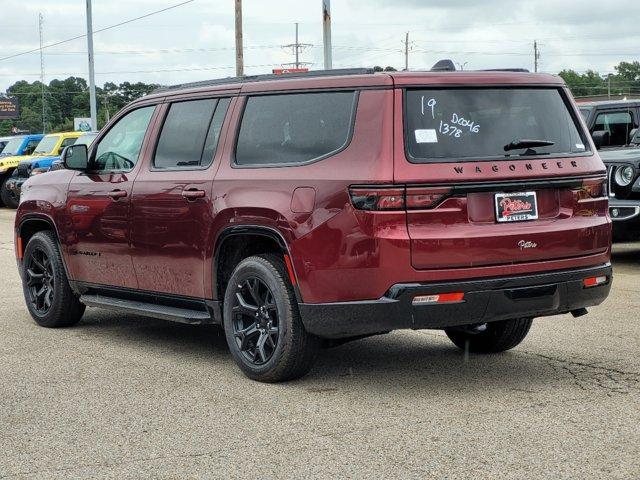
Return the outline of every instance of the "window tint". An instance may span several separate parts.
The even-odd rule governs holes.
[[[17,137],[10,140],[6,145],[3,151],[2,150],[3,155],[15,155],[18,151],[22,145],[24,141],[24,137]]]
[[[415,163],[438,159],[490,158],[525,155],[556,155],[581,153],[587,150],[578,128],[558,89],[538,88],[468,89],[458,89],[408,90],[406,96],[406,136],[409,153]],[[552,145],[520,148],[505,148],[510,144],[522,140],[539,140],[552,142]]]
[[[597,115],[593,131],[604,131],[610,133],[610,142],[607,146],[619,146],[628,144],[631,130],[638,126],[631,111],[620,111],[616,112],[611,112],[601,113]]]
[[[130,112],[120,119],[107,133],[100,141],[97,147],[93,166],[96,171],[110,171],[131,170],[137,163],[145,134],[154,110],[156,106],[148,106]]]
[[[40,153],[44,154],[47,153],[51,153],[58,141],[59,141],[60,137],[59,135],[48,135],[43,137],[37,145],[36,150],[35,148],[35,153]]]
[[[76,143],[77,138],[67,138],[63,140],[60,147],[59,148],[58,153],[61,154],[64,148],[68,146],[73,145]]]
[[[298,94],[257,96],[248,98],[241,125],[236,150],[236,165],[281,164],[302,163],[328,155],[344,147],[349,138],[356,92],[331,92]]]
[[[202,154],[202,165],[210,165],[213,159],[219,140],[219,138],[226,112],[230,103],[230,98],[220,99],[216,108],[207,136]]]
[[[29,155],[33,153],[40,142],[39,140],[30,140],[27,144],[27,145],[23,151],[23,155]]]
[[[154,166],[158,168],[205,167],[211,164],[225,112],[230,100],[204,99],[205,100],[186,101],[171,104],[160,135],[154,159]]]
[[[590,111],[589,109],[580,109],[579,111],[584,121],[587,122],[589,117]]]

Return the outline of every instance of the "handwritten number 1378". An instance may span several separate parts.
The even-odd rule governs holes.
[[[439,131],[439,132],[445,135],[447,135],[452,136],[456,138],[460,138],[462,133],[462,130],[458,128],[448,124],[441,121],[440,120]]]

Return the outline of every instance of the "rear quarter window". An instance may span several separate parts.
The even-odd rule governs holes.
[[[407,149],[410,161],[417,163],[442,160],[489,159],[519,156],[584,154],[588,150],[588,145],[559,90],[554,88],[452,88],[440,89],[408,90],[405,95],[406,139]],[[549,146],[504,150],[509,143],[523,140],[541,140],[554,143]]]
[[[357,95],[355,91],[254,96],[247,99],[236,146],[235,164],[241,166],[271,166],[305,164],[335,154],[346,146],[350,139]]]

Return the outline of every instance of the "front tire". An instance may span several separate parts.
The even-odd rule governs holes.
[[[319,344],[318,339],[306,332],[301,320],[294,291],[287,274],[284,263],[281,257],[269,254],[249,257],[243,260],[235,269],[227,285],[223,305],[223,320],[226,339],[230,350],[236,362],[245,375],[254,380],[271,383],[295,379],[304,375],[311,369]]]
[[[454,344],[461,349],[473,353],[481,353],[485,354],[502,352],[513,348],[522,342],[528,333],[532,323],[532,318],[521,318],[508,320],[487,323],[486,330],[476,333],[466,330],[453,328],[445,329],[445,333]]]
[[[21,269],[24,297],[29,311],[32,317],[38,325],[50,328],[56,328],[73,326],[79,322],[85,311],[85,307],[77,298],[71,290],[55,235],[49,231],[41,231],[32,236],[25,249]]]
[[[7,183],[11,176],[6,176],[2,181],[0,188],[0,197],[4,205],[9,208],[16,209],[18,208],[20,198],[18,194],[13,190],[9,190],[7,187]]]

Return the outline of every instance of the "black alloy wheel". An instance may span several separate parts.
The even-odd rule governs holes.
[[[39,248],[34,248],[25,262],[26,284],[29,300],[33,309],[38,313],[42,315],[48,313],[51,308],[53,301],[55,289],[55,277],[53,267],[50,259],[46,252]]]
[[[229,349],[235,361],[244,374],[254,380],[271,383],[291,380],[301,377],[311,369],[319,344],[319,339],[306,331],[300,315],[295,291],[293,286],[282,255],[268,253],[245,258],[235,268],[225,287],[224,299],[222,308],[224,332]]]
[[[249,277],[237,286],[232,309],[233,321],[233,334],[237,345],[243,356],[251,363],[257,366],[266,364],[273,355],[276,349],[280,334],[278,313],[273,294],[267,285],[257,277]]]
[[[25,302],[32,317],[38,325],[50,328],[68,327],[77,324],[83,315],[85,307],[71,289],[66,272],[55,233],[47,230],[36,233],[28,240],[20,267]]]

